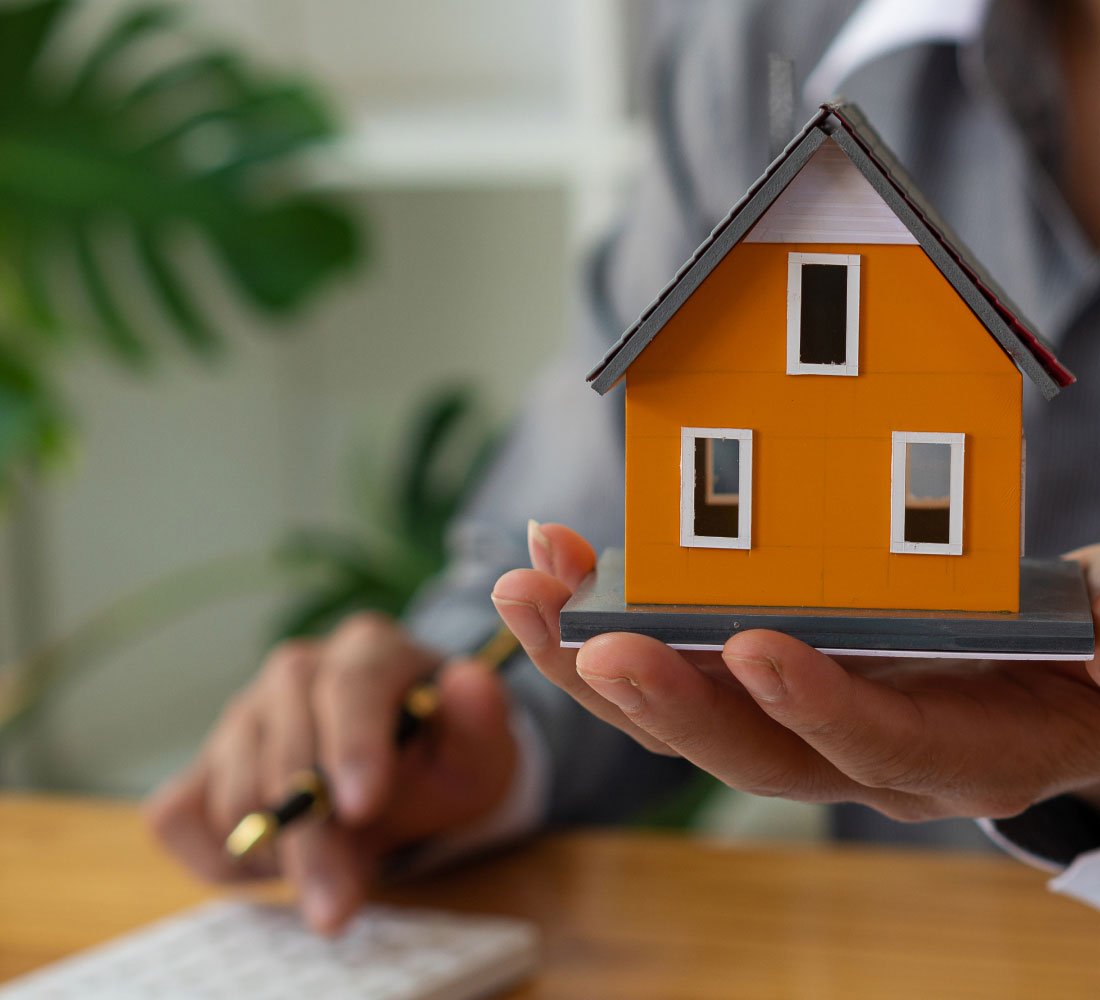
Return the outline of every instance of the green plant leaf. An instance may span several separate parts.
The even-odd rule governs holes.
[[[41,0],[36,3],[9,4],[2,12],[0,36],[0,104],[17,102],[20,95],[18,86],[24,83],[50,35],[58,19],[70,6],[68,0]]]
[[[73,103],[91,99],[91,92],[101,84],[103,75],[118,63],[120,55],[128,48],[152,33],[162,30],[177,20],[180,13],[179,6],[163,4],[140,7],[124,13],[108,30],[86,56],[83,63],[78,70],[70,90],[69,101]]]
[[[29,324],[52,340],[60,339],[62,328],[50,299],[45,271],[49,235],[43,227],[28,227],[0,216],[0,227],[8,236],[17,288],[12,291],[19,299],[12,303],[12,312],[7,321],[13,326]],[[0,250],[0,259],[4,256]]]
[[[49,457],[57,451],[66,434],[63,414],[52,393],[33,366],[0,344],[0,485],[5,480],[7,471],[18,465]]]
[[[250,91],[242,61],[230,51],[213,50],[194,56],[188,56],[164,67],[159,67],[140,80],[118,100],[115,111],[119,116],[132,115],[144,110],[144,106],[164,96],[170,102],[179,100],[182,95],[193,93],[198,88],[212,88],[224,100],[243,100]]]
[[[295,531],[277,548],[277,558],[284,564],[295,568],[310,569],[322,568],[351,577],[359,577],[365,580],[375,578],[375,557],[367,546],[354,536],[329,529],[312,528]]]
[[[405,529],[415,532],[428,528],[437,531],[441,512],[432,484],[438,461],[446,445],[470,416],[473,406],[469,390],[453,387],[442,390],[433,398],[428,401],[414,423],[405,453],[408,457],[403,479],[398,491],[397,504]]]
[[[169,70],[147,72],[135,85],[123,65],[134,42],[149,32],[172,30],[170,8],[145,6],[125,17],[92,52],[74,85],[82,97],[76,104],[57,99],[58,81],[25,73],[10,87],[20,98],[0,105],[0,215],[32,230],[82,226],[85,250],[81,267],[111,347],[131,360],[137,353],[127,301],[107,290],[102,271],[87,253],[101,224],[132,225],[149,234],[182,223],[206,237],[242,293],[256,305],[273,312],[291,310],[315,292],[329,276],[357,262],[361,248],[350,215],[330,200],[294,193],[278,195],[260,172],[270,161],[296,155],[333,134],[332,121],[314,90],[302,84],[267,80],[219,47],[173,61]],[[164,294],[174,262],[165,252],[146,270],[173,323],[181,324],[180,294]],[[40,32],[65,21],[43,16],[72,6],[65,0],[40,0],[13,10],[40,9]],[[0,5],[0,38],[7,39],[15,16],[12,8]],[[207,351],[210,337],[191,337],[197,351]],[[197,310],[192,307],[184,328],[195,333]],[[155,97],[155,113],[146,105]]]
[[[90,303],[101,321],[100,329],[105,337],[105,341],[117,358],[133,366],[143,365],[149,358],[147,349],[128,323],[101,268],[86,227],[78,225],[72,231],[73,245],[80,274]]]
[[[0,326],[20,344],[20,355],[32,368],[45,370],[60,342],[84,337],[116,361],[133,368],[151,362],[160,346],[159,325],[167,326],[195,357],[210,358],[225,340],[209,322],[166,234],[188,230],[217,259],[240,297],[269,314],[289,313],[318,292],[328,280],[363,259],[356,222],[336,201],[295,190],[291,173],[271,169],[332,138],[335,126],[323,100],[310,85],[261,73],[224,45],[210,45],[183,31],[176,4],[136,2],[96,38],[75,38],[75,20],[66,17],[78,0],[0,1],[0,293]],[[133,278],[111,267],[106,233],[113,241],[128,235],[135,248],[144,295],[131,295]],[[70,287],[48,280],[73,262],[90,310],[74,305]],[[153,37],[176,40],[170,60],[157,64],[156,50],[142,43]],[[151,299],[161,314],[148,317],[137,310]],[[9,427],[28,426],[14,417],[10,410]],[[51,59],[37,58],[48,47]]]
[[[218,352],[220,344],[187,291],[174,273],[156,237],[147,228],[137,228],[135,235],[137,253],[153,288],[158,295],[166,313],[172,319],[186,346],[199,355],[212,356]]]
[[[399,614],[407,600],[407,594],[386,589],[379,590],[363,587],[332,587],[310,592],[286,608],[272,631],[276,641],[297,637],[311,636],[321,634],[329,630],[350,614],[368,609],[380,611],[393,615]]]
[[[330,115],[311,89],[295,84],[288,84],[259,94],[252,94],[223,116],[234,115],[240,127],[236,155],[212,172],[213,176],[236,178],[244,171],[258,164],[290,154],[306,143],[323,141],[331,136],[333,127]]]
[[[356,229],[344,214],[314,200],[295,199],[247,213],[238,213],[236,218],[213,220],[209,234],[220,250],[223,262],[238,284],[257,303],[275,311],[289,310],[317,289],[318,284],[356,259],[360,252]],[[287,252],[293,246],[297,253]]]

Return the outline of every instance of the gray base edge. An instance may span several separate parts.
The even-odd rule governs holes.
[[[752,629],[769,629],[782,632],[832,655],[1039,660],[1092,660],[1095,650],[1095,636],[1090,604],[1081,569],[1076,563],[1054,560],[1022,559],[1019,613],[906,611],[902,610],[676,605],[626,605],[623,595],[623,555],[620,549],[607,549],[600,558],[596,571],[588,576],[562,610],[560,618],[562,646],[577,647],[589,639],[608,632],[631,632],[659,639],[674,648],[689,650],[719,650],[731,635]]]

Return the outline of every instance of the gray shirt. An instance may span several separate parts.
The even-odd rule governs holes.
[[[599,398],[583,381],[586,372],[650,301],[765,167],[769,158],[768,55],[776,52],[794,60],[799,125],[812,115],[817,70],[861,4],[851,0],[676,0],[666,8],[666,30],[652,70],[654,153],[620,224],[591,257],[571,349],[537,384],[498,461],[453,533],[453,560],[449,571],[423,593],[409,620],[421,638],[453,652],[474,648],[498,623],[487,595],[502,571],[527,564],[526,519],[564,522],[584,534],[597,549],[623,543],[622,398]],[[1028,445],[1027,550],[1049,555],[1100,539],[1100,265],[1059,188],[1061,139],[1060,84],[1041,7],[1022,0],[995,0],[975,32],[929,32],[855,57],[832,82],[862,109],[925,194],[1079,377],[1080,383],[1046,403],[1029,386],[1024,404]],[[684,761],[648,754],[628,738],[586,713],[523,661],[510,669],[508,684],[537,724],[550,758],[548,822],[600,822],[626,817],[681,786],[692,772]]]

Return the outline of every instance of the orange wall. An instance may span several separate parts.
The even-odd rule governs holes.
[[[1022,375],[918,246],[740,244],[732,251],[628,370],[626,398],[626,598],[631,603],[697,603],[1013,611],[1018,609],[1021,463]],[[791,251],[857,253],[861,256],[859,376],[786,375],[786,257]],[[890,554],[890,480],[892,431],[965,432],[963,555]],[[681,548],[679,541],[680,428],[684,426],[747,428],[754,430],[751,550]]]

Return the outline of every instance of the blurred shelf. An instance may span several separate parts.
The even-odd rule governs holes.
[[[319,186],[342,189],[374,188],[389,189],[571,185],[620,178],[640,161],[645,142],[645,128],[637,123],[618,121],[609,126],[586,122],[544,108],[500,105],[465,105],[429,107],[365,114],[347,136],[320,152],[307,163],[307,170]]]

